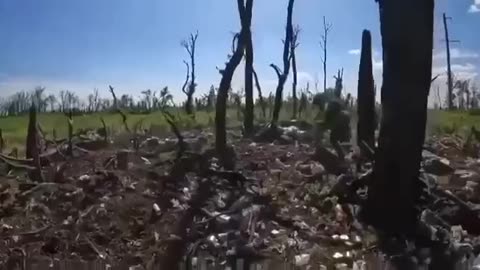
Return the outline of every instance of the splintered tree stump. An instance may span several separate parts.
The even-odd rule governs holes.
[[[370,158],[374,158],[368,155],[370,152],[364,147],[367,146],[371,149],[375,149],[375,92],[372,65],[372,44],[370,31],[364,29],[362,36],[362,46],[359,70],[358,89],[358,102],[357,111],[358,115],[357,134],[357,145],[360,147],[362,155],[370,159]]]
[[[32,105],[30,109],[29,116],[29,120],[27,137],[26,144],[26,159],[32,159],[34,169],[29,171],[29,177],[32,181],[37,182],[43,182],[43,179],[41,170],[40,155],[39,138],[37,122],[37,114],[35,105]]]
[[[4,130],[0,129],[0,153],[4,153],[3,152],[5,146],[5,142],[3,138],[3,131]]]
[[[126,150],[120,150],[122,151],[118,151],[116,156],[117,160],[117,168],[121,170],[128,170],[129,158],[130,151]]]

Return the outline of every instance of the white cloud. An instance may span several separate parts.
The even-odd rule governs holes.
[[[360,55],[361,51],[360,49],[351,49],[353,50],[349,50],[348,53],[352,55]]]
[[[480,54],[479,53],[466,50],[462,50],[457,48],[452,48],[450,51],[450,55],[451,59],[473,59],[480,58]],[[433,57],[434,60],[446,59],[446,51],[444,50],[434,54]]]
[[[480,0],[474,0],[474,2],[470,7],[468,11],[470,13],[476,13],[480,12]]]
[[[383,70],[383,60],[377,60],[374,58],[373,57],[372,62],[373,70],[375,71],[379,71]]]
[[[451,65],[451,68],[452,72],[457,79],[471,79],[469,80],[475,79],[478,75],[479,70],[476,66],[470,63],[466,63],[464,64],[455,64]],[[447,69],[446,65],[437,65],[432,68],[432,72],[433,76],[440,75],[439,78],[443,78],[442,79],[447,77]]]

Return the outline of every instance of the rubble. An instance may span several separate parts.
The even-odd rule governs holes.
[[[29,169],[21,169],[14,175],[0,177],[0,264],[12,264],[16,258],[32,257],[91,261],[100,260],[112,267],[127,266],[131,269],[152,269],[147,265],[158,264],[174,266],[186,256],[203,264],[204,258],[200,254],[211,254],[220,265],[227,265],[238,259],[253,263],[267,259],[282,261],[290,260],[299,267],[317,266],[321,269],[364,269],[369,262],[364,258],[382,244],[376,234],[358,220],[357,215],[371,171],[365,170],[354,173],[355,165],[352,158],[340,159],[330,147],[318,146],[313,150],[310,144],[293,143],[278,145],[241,139],[233,142],[232,152],[236,155],[236,170],[230,171],[218,167],[215,159],[205,150],[210,142],[207,136],[185,135],[188,150],[178,159],[174,159],[178,141],[170,138],[144,137],[139,146],[153,152],[168,142],[170,147],[146,158],[143,151],[118,150],[110,144],[101,150],[81,151],[56,162],[57,166],[61,166],[62,176],[39,183],[31,182],[26,176]],[[479,181],[480,163],[457,155],[441,155],[452,151],[443,147],[424,156],[424,171],[422,178],[427,190],[425,200],[429,202],[421,220],[435,231],[446,230],[458,247],[460,255],[479,251],[480,220],[478,213],[480,198]],[[449,181],[441,181],[445,175]]]

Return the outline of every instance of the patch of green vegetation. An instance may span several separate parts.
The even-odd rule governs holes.
[[[74,125],[74,133],[83,130],[94,129],[102,127],[101,118],[104,119],[109,131],[115,133],[123,131],[124,127],[121,116],[117,113],[103,112],[99,113],[78,115],[73,117]],[[26,114],[21,116],[15,116],[0,118],[0,128],[2,129],[4,139],[8,148],[17,147],[22,149],[27,134],[28,118]],[[58,138],[65,138],[68,132],[67,117],[62,113],[47,113],[38,115],[38,120],[41,127],[47,138],[53,138],[53,130],[55,130]],[[147,114],[127,114],[127,124],[131,130],[135,127],[147,129],[154,125],[156,130],[169,130],[169,127],[160,111]],[[181,111],[172,111],[173,115],[176,116],[178,127],[188,129],[198,127],[204,127],[213,125],[214,117],[214,113],[201,112],[197,112],[194,120]],[[229,112],[228,119],[237,119],[233,112]],[[229,121],[229,124],[234,124],[239,121]]]
[[[429,120],[428,127],[430,130],[431,134],[456,134],[462,136],[466,135],[472,126],[476,127],[477,129],[480,128],[480,114],[474,112],[464,111],[450,111],[430,110],[428,116]]]

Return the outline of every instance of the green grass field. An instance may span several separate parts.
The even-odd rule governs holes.
[[[442,133],[457,133],[462,135],[472,126],[480,127],[480,115],[471,115],[466,112],[451,112],[430,110],[428,115],[427,134]],[[22,149],[25,141],[27,131],[28,119],[27,115],[20,116],[0,118],[0,125],[7,148],[17,147]],[[82,129],[94,129],[102,126],[100,118],[104,119],[110,132],[120,132],[124,129],[120,115],[116,113],[104,113],[88,114],[74,117],[74,127],[75,131]],[[55,129],[58,137],[62,138],[67,136],[67,119],[63,113],[49,113],[39,115],[39,123],[48,138],[52,138],[53,130]],[[128,124],[131,129],[138,123],[141,122],[143,128],[148,128],[153,125],[158,129],[170,130],[165,120],[161,112],[154,112],[150,114],[128,114]],[[173,113],[180,119],[179,124],[181,128],[205,127],[213,124],[214,118],[214,113],[201,112],[197,112],[195,121],[190,120],[182,111]],[[237,116],[236,110],[230,109],[227,113],[227,126],[239,126],[241,123]],[[290,113],[286,110],[281,113],[281,119],[289,119]],[[310,113],[309,121],[314,113]]]

